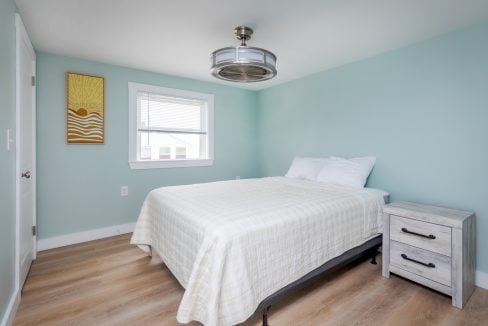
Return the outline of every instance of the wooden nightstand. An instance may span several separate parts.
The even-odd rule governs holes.
[[[462,309],[474,290],[475,258],[475,220],[474,213],[470,212],[405,202],[387,204],[383,210],[384,214],[383,239],[383,276],[389,278],[391,272],[446,294],[452,296],[452,305]]]

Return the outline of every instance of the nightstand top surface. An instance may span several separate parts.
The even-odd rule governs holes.
[[[428,205],[410,202],[395,202],[384,206],[383,211],[385,214],[396,215],[437,224],[445,225],[458,228],[462,228],[463,222],[475,214],[473,212],[447,208]]]

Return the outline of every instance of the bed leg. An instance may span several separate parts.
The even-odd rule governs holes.
[[[372,252],[371,260],[371,264],[377,265],[375,264],[377,264],[376,257],[379,253],[378,248],[379,247],[375,248],[374,249]]]
[[[271,306],[270,306],[263,308],[263,317],[262,326],[269,326],[268,321],[268,316],[269,310]]]

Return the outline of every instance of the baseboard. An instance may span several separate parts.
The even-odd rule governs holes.
[[[9,303],[1,321],[0,325],[3,326],[9,326],[13,324],[13,320],[14,320],[17,309],[20,302],[20,298],[18,289],[16,290],[15,290],[11,297],[9,301]]]
[[[488,273],[483,272],[479,271],[476,271],[475,276],[475,285],[482,288],[487,289],[488,289]]]
[[[75,233],[59,236],[38,240],[37,245],[37,250],[40,251],[56,248],[79,243],[95,240],[118,235],[133,232],[136,223],[129,223],[125,224],[102,228]]]

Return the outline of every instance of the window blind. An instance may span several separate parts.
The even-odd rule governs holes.
[[[183,98],[179,98],[147,93],[138,93],[138,104],[140,108],[140,131],[149,131],[175,133],[179,132],[186,133],[206,133],[203,115],[205,107],[205,102],[197,100]]]

